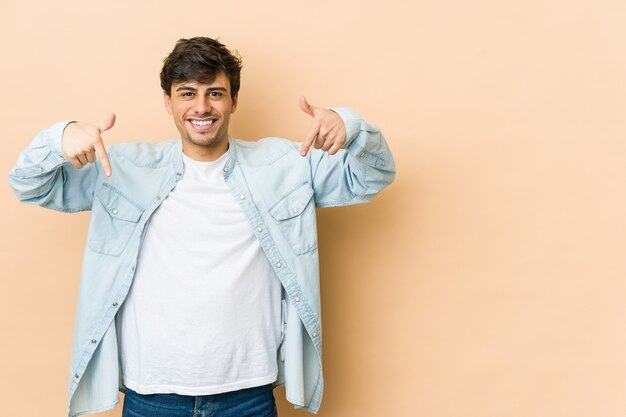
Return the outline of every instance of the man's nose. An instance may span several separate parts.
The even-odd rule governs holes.
[[[194,112],[199,115],[202,115],[206,113],[209,113],[211,109],[210,100],[206,97],[201,96],[199,95],[196,99],[196,101],[194,107]]]

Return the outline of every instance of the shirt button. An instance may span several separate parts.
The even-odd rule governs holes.
[[[158,200],[162,199],[161,198],[158,194],[155,198]]]
[[[297,303],[298,301],[299,303],[300,299],[299,297],[295,297],[294,299]]]
[[[225,166],[223,169],[224,172],[228,172],[228,167]]]
[[[299,208],[295,207],[292,209],[293,213],[298,213],[300,211]]]
[[[263,229],[262,227],[258,227],[257,226],[256,231],[260,233],[261,231],[262,233]]]
[[[366,152],[364,151],[360,153],[359,156],[361,158],[365,156],[366,154]]]
[[[113,307],[117,307],[118,305],[118,303],[117,302],[113,302],[112,305]]]
[[[96,339],[92,339],[91,342],[93,344],[97,343],[97,340]]]
[[[77,373],[75,374],[74,375],[75,378],[79,378],[79,374]]]
[[[112,212],[112,214],[117,215],[118,214],[118,210],[117,209],[113,209]]]
[[[245,195],[242,194],[239,196],[240,200],[244,200],[245,199]]]
[[[178,177],[182,176],[182,173],[181,172],[177,172],[176,175],[176,176],[180,176]]]
[[[313,332],[312,335],[314,337],[318,336],[317,335],[317,332]]]
[[[38,167],[38,169],[41,173],[42,172],[45,170],[41,167]]]
[[[282,266],[281,262],[278,262],[275,264],[277,268],[281,268]]]

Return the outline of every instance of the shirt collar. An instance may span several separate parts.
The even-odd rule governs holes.
[[[182,154],[182,144],[180,140],[177,140],[174,145],[173,170],[177,180],[181,179],[183,175],[184,169]],[[235,165],[237,158],[237,150],[235,141],[230,135],[228,139],[229,143],[228,154],[228,158],[225,165],[223,169],[224,173],[224,178],[228,178],[231,174]]]

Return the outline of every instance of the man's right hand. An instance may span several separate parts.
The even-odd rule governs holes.
[[[105,147],[101,137],[101,133],[112,128],[115,123],[115,114],[112,113],[104,122],[85,123],[73,122],[67,125],[64,131],[61,144],[64,155],[71,163],[74,168],[79,169],[90,163],[96,162],[96,157],[100,162],[106,176],[111,176],[111,167]]]

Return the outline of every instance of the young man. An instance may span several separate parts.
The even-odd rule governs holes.
[[[114,126],[114,114],[101,123],[62,122],[42,131],[22,154],[8,178],[20,201],[67,212],[92,210],[84,258],[72,352],[69,392],[69,416],[105,411],[118,403],[118,390],[125,392],[124,417],[188,417],[204,415],[231,417],[276,415],[272,388],[284,384],[289,402],[316,413],[322,398],[321,328],[315,208],[367,202],[392,181],[395,171],[392,155],[380,131],[347,109],[326,109],[310,105],[301,97],[300,106],[314,121],[302,145],[272,137],[255,142],[244,142],[228,137],[229,121],[237,106],[241,60],[213,38],[180,39],[164,63],[161,76],[165,105],[180,133],[180,140],[152,143],[127,143],[105,148],[101,134]]]

